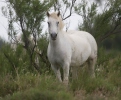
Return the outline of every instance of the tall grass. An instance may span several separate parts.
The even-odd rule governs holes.
[[[23,75],[19,75],[18,77],[14,78],[10,75],[6,75],[6,77],[1,78],[2,80],[0,83],[0,95],[1,99],[0,100],[58,100],[56,99],[61,100],[73,100],[74,97],[73,97],[72,93],[68,90],[61,84],[54,80],[53,76],[33,74],[31,73],[27,73]]]
[[[83,100],[121,100],[118,98],[121,98],[120,94],[121,92],[121,55],[119,51],[117,54],[117,51],[108,51],[108,52],[103,49],[100,49],[98,54],[98,58],[97,63],[95,68],[96,78],[92,79],[89,76],[88,78],[87,70],[87,66],[86,66],[82,68],[81,69],[79,73],[80,73],[78,80],[73,81],[71,84],[71,88],[74,92],[77,91],[81,90],[85,91],[85,99]]]
[[[96,78],[93,79],[89,78],[87,69],[87,65],[85,65],[79,69],[79,73],[80,73],[77,80],[72,81],[70,75],[70,80],[69,85],[70,86],[66,87],[61,83],[57,83],[55,76],[51,70],[47,70],[48,68],[44,69],[45,65],[43,65],[42,70],[44,70],[42,74],[41,75],[31,68],[30,67],[27,60],[29,58],[26,56],[22,55],[21,56],[22,52],[20,47],[16,52],[12,51],[9,46],[3,47],[5,48],[0,49],[0,96],[0,100],[120,100],[121,98],[121,56],[120,52],[114,51],[115,50],[107,51],[103,48],[99,49],[97,63],[95,68]],[[8,54],[8,55],[15,66],[13,67],[10,62],[6,57],[4,53]],[[22,59],[18,59],[21,58],[22,56]]]

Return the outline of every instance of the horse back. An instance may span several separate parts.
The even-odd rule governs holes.
[[[80,37],[81,38],[86,39],[89,44],[91,48],[91,57],[93,57],[97,56],[97,44],[95,39],[90,33],[83,31],[69,31],[66,33],[76,35]]]
[[[69,33],[67,32],[69,39],[70,37],[70,42],[72,49],[72,59],[71,63],[72,61],[72,66],[76,64],[78,65],[79,63],[80,65],[84,63],[87,59],[92,57],[92,58],[97,56],[97,45],[95,40],[93,36],[90,34],[86,32],[82,31],[70,31]]]

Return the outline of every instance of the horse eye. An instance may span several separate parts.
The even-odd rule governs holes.
[[[48,23],[48,26],[50,26],[50,22],[46,22]]]
[[[60,22],[56,22],[57,26],[59,23]]]

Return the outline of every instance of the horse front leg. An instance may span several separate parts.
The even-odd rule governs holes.
[[[56,78],[60,81],[58,82],[62,82],[60,70],[61,69],[56,67],[52,65],[51,64],[52,69],[54,72],[56,76]]]
[[[69,71],[70,67],[68,63],[64,65],[63,68],[63,75],[64,73],[63,78],[63,83],[66,85],[68,85],[69,79]]]

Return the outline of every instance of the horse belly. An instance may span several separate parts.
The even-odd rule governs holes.
[[[85,61],[89,58],[89,54],[79,54],[76,56],[72,57],[71,62],[71,66],[79,66],[83,64],[85,62],[87,62]]]
[[[81,42],[83,41],[81,41],[77,41],[79,42],[76,42],[73,48],[71,60],[71,66],[79,66],[82,65],[85,61],[86,63],[87,58],[88,59],[91,54],[91,49],[90,44],[86,41]]]

